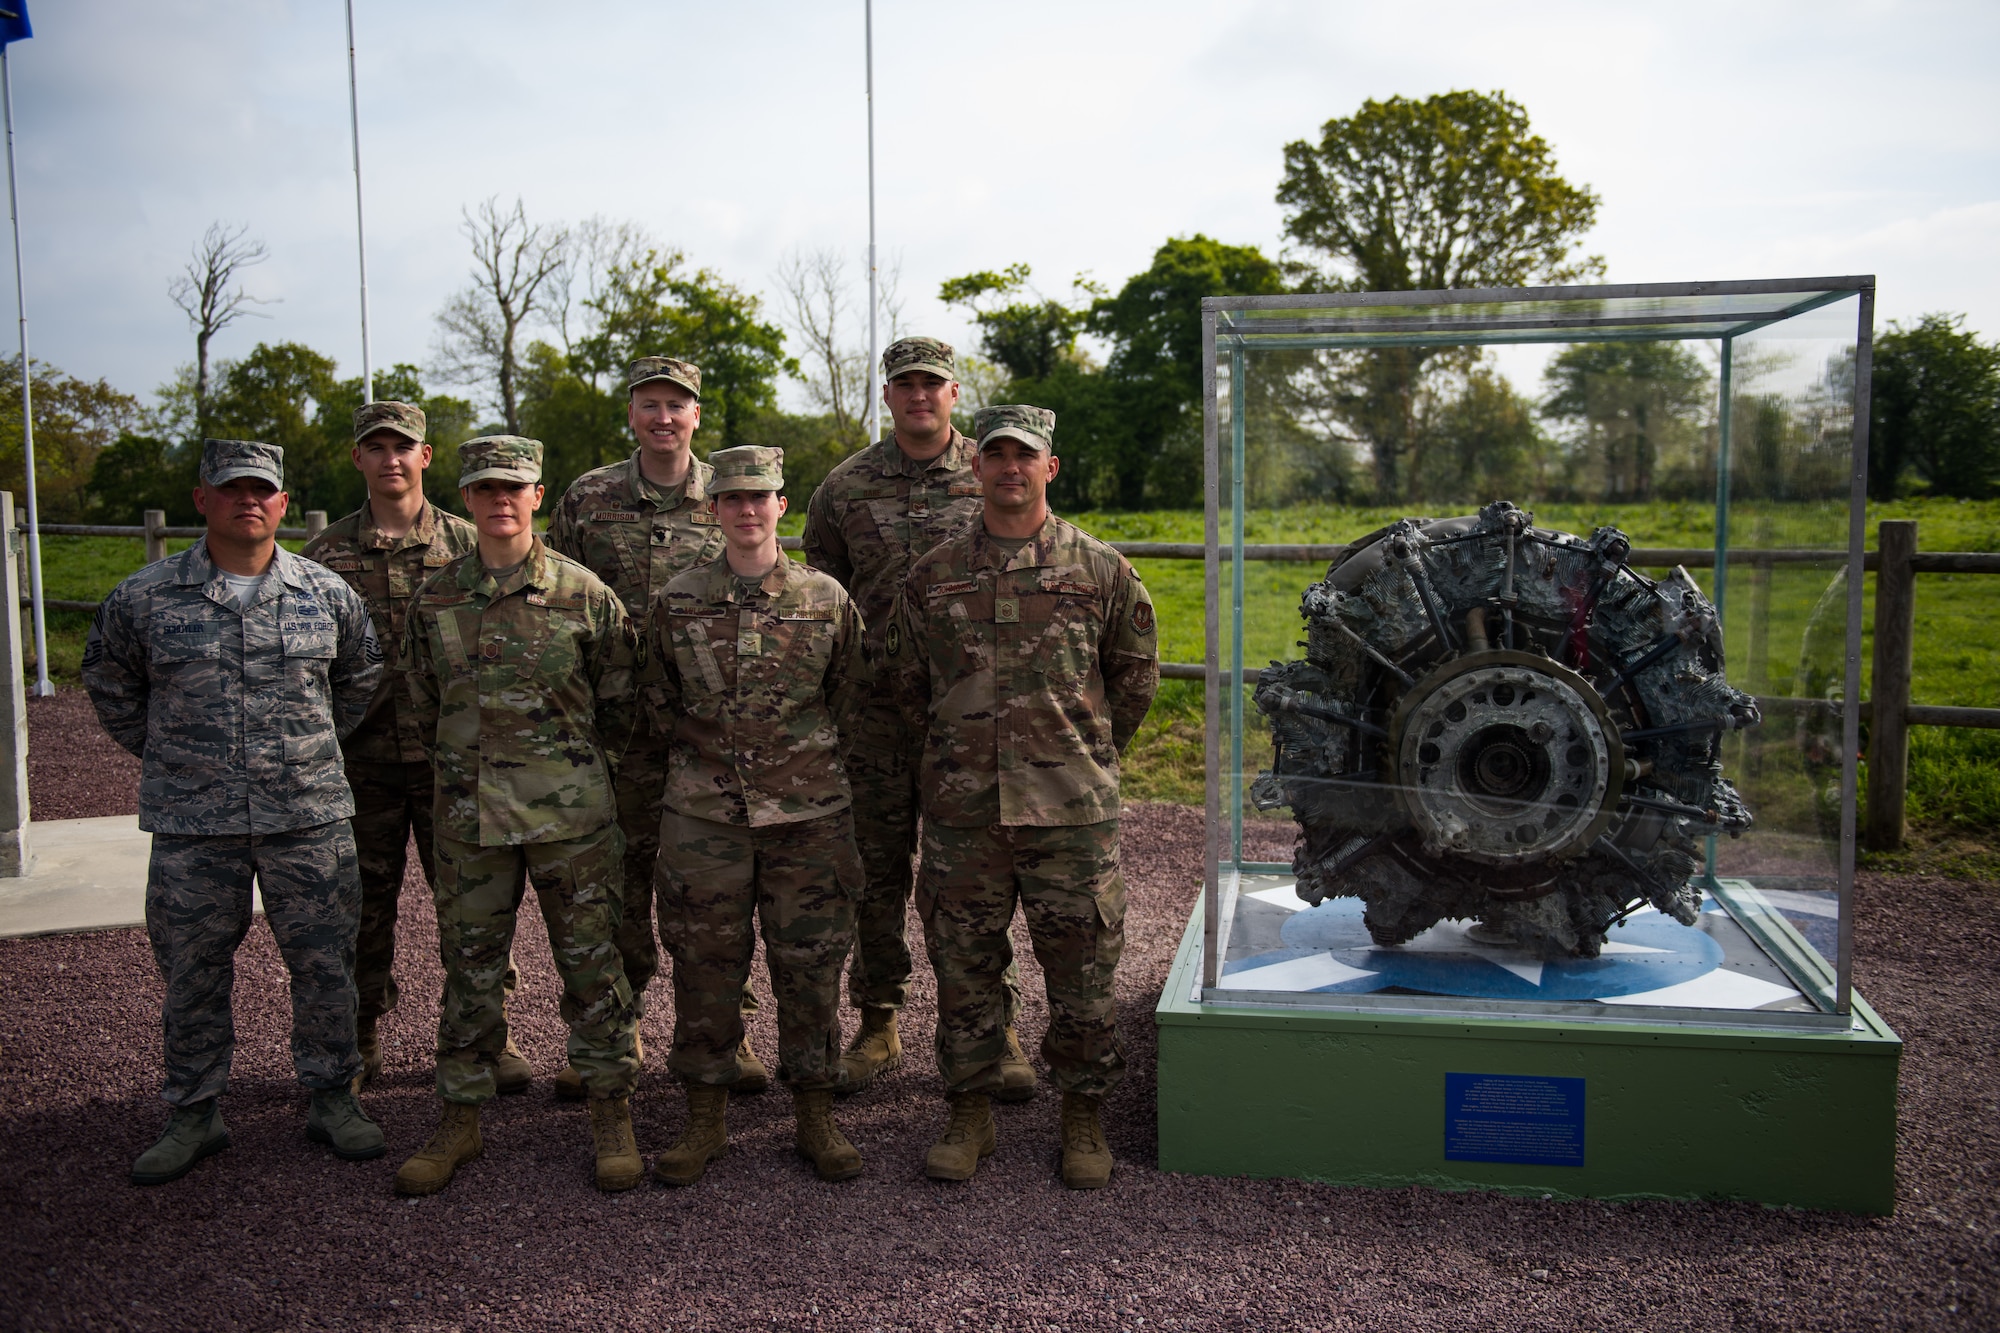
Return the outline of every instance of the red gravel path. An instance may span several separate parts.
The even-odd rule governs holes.
[[[421,889],[413,889],[401,964],[406,1004],[385,1023],[389,1076],[367,1100],[391,1139],[386,1159],[343,1165],[302,1139],[303,1100],[289,1076],[283,975],[266,931],[256,930],[242,949],[236,1000],[240,1049],[226,1110],[235,1146],[175,1185],[143,1191],[124,1183],[130,1160],[158,1131],[158,984],[142,932],[131,930],[0,943],[0,1328],[1015,1328],[1318,1329],[2000,1327],[2000,1191],[1997,1187],[2000,901],[1994,885],[1864,876],[1859,925],[1860,985],[1905,1038],[1898,1212],[1886,1220],[1732,1205],[1542,1203],[1489,1196],[1173,1176],[1154,1169],[1152,1007],[1190,902],[1199,862],[1199,816],[1174,807],[1150,807],[1127,821],[1131,929],[1118,995],[1133,1072],[1107,1114],[1119,1172],[1110,1191],[1075,1195],[1053,1179],[1054,1097],[1000,1109],[1000,1149],[969,1185],[939,1186],[921,1177],[921,1154],[941,1120],[934,1064],[918,1042],[904,1071],[839,1110],[869,1169],[851,1185],[822,1186],[791,1153],[787,1098],[777,1092],[730,1108],[734,1151],[696,1188],[601,1196],[591,1186],[584,1112],[537,1089],[493,1104],[484,1118],[487,1152],[443,1196],[410,1204],[392,1198],[389,1177],[435,1122],[427,1052],[439,974]],[[33,704],[34,796],[43,818],[130,811],[131,774],[73,694]],[[525,930],[518,1029],[539,1071],[558,1067],[562,1040],[546,941]],[[659,1067],[671,1026],[663,984],[645,1026],[652,1063],[635,1105],[641,1148],[655,1152],[679,1132],[682,1105]],[[907,1028],[929,1032],[933,998],[921,981]],[[752,1034],[767,1061],[776,1053],[772,1018]],[[1022,1026],[1039,1035],[1046,1014],[1032,999]],[[1023,948],[1030,996],[1040,978]]]

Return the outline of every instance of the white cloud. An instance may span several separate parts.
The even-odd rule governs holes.
[[[1025,259],[1051,292],[1085,269],[1113,287],[1143,266],[1164,237],[1193,232],[1279,249],[1282,146],[1371,97],[1499,87],[1525,104],[1569,176],[1604,196],[1600,225],[1589,241],[1619,281],[1877,272],[1883,323],[1937,309],[1969,312],[1972,327],[2000,335],[2000,287],[1991,262],[2000,214],[2000,85],[1989,76],[2000,11],[1974,4],[1691,3],[1669,9],[1570,5],[1051,2],[941,6],[884,0],[876,5],[878,188],[883,255],[900,258],[911,320],[964,341],[965,323],[934,300],[943,277]],[[758,290],[793,245],[840,245],[858,258],[867,234],[859,3],[632,3],[428,5],[357,0],[375,359],[423,361],[432,342],[430,315],[467,270],[458,210],[490,194],[521,195],[534,218],[630,217],[737,284]],[[39,36],[13,51],[34,350],[69,371],[148,391],[192,351],[165,284],[210,220],[246,221],[273,251],[251,288],[284,301],[223,337],[224,356],[263,338],[298,338],[359,368],[344,31],[339,5],[220,0],[167,6],[76,0],[38,12]]]

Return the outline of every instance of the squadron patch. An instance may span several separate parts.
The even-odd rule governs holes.
[[[1141,600],[1134,605],[1131,615],[1131,622],[1134,630],[1141,634],[1150,634],[1155,629],[1155,618],[1154,609],[1150,602]]]
[[[887,629],[886,636],[885,649],[887,656],[894,657],[899,654],[901,642],[900,626],[892,623]]]

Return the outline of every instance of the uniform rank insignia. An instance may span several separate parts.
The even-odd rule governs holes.
[[[1142,600],[1136,603],[1131,614],[1131,621],[1134,629],[1141,634],[1149,634],[1154,630],[1155,624],[1154,609],[1150,603]]]
[[[901,638],[899,625],[891,624],[887,630],[885,647],[887,656],[894,657],[899,655]]]

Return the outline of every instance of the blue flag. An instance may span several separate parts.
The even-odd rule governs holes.
[[[26,0],[0,0],[0,46],[4,46],[33,36]]]

